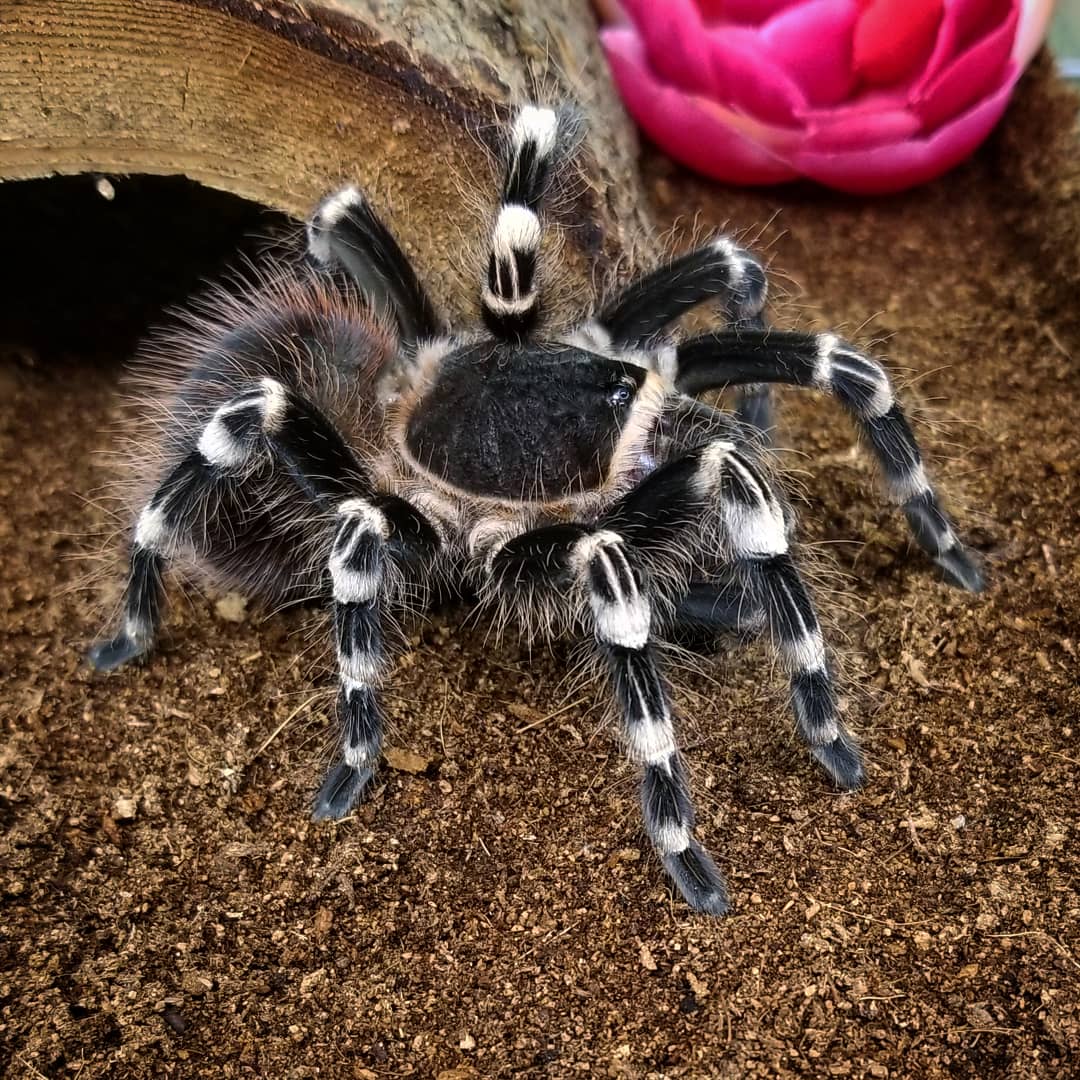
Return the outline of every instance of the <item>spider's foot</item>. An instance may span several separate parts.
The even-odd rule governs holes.
[[[699,913],[717,916],[726,914],[731,906],[725,880],[713,860],[697,841],[691,840],[689,846],[680,853],[661,855],[664,866],[689,906]]]
[[[937,556],[935,560],[943,571],[946,579],[950,584],[974,593],[981,593],[986,586],[985,576],[973,557],[957,542],[952,548]]]
[[[946,579],[950,584],[975,593],[981,592],[985,586],[985,579],[973,556],[966,551],[954,534],[951,524],[939,505],[932,489],[928,487],[902,505],[902,509],[916,541],[934,560],[943,571]]]
[[[838,787],[844,790],[851,790],[861,786],[865,777],[862,751],[857,742],[845,731],[830,743],[810,748],[812,755],[826,771]]]
[[[100,642],[92,647],[87,656],[89,664],[98,672],[109,672],[131,661],[142,659],[150,650],[125,631],[110,640]]]
[[[339,820],[350,815],[353,810],[370,788],[374,778],[374,769],[367,767],[355,768],[343,762],[331,769],[315,798],[312,813],[313,820]]]

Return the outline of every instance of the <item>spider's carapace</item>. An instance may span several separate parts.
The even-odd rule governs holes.
[[[403,440],[408,457],[428,476],[454,490],[492,500],[538,504],[558,501],[602,488],[625,469],[654,425],[664,396],[660,377],[637,365],[562,343],[519,344],[515,342],[483,341],[446,354],[431,380],[411,396]]]

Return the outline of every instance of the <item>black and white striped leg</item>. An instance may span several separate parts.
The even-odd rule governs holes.
[[[862,777],[861,757],[857,744],[840,719],[821,632],[809,595],[789,555],[788,526],[784,506],[750,455],[729,442],[718,440],[690,453],[655,472],[616,506],[605,524],[625,536],[634,548],[652,554],[657,545],[670,547],[679,543],[678,531],[692,525],[698,531],[698,540],[716,530],[716,555],[734,570],[752,613],[760,612],[775,648],[789,673],[793,708],[800,735],[837,784],[846,788],[857,786]]]
[[[815,758],[840,788],[849,790],[859,786],[864,778],[863,758],[859,745],[838,717],[836,693],[817,616],[806,588],[789,554],[785,552],[766,558],[746,558],[741,565],[748,591],[761,606],[772,643],[789,674],[792,708],[799,733]]]
[[[444,332],[443,323],[410,263],[393,236],[358,189],[349,186],[324,199],[315,210],[307,225],[308,253],[320,265],[329,269],[343,268],[375,307],[386,311],[396,319],[405,346],[413,346],[419,340],[437,336]]]
[[[308,399],[270,380],[262,380],[276,406],[263,416],[262,432],[267,450],[315,505],[333,505],[338,524],[329,560],[340,685],[337,710],[341,729],[341,761],[332,768],[316,796],[312,815],[317,819],[337,819],[348,815],[369,788],[382,745],[382,720],[376,692],[386,664],[382,630],[386,570],[391,561],[404,569],[432,563],[440,543],[437,534],[424,515],[402,498],[373,493],[362,467],[333,424]]]
[[[694,582],[675,607],[671,632],[676,643],[705,652],[715,652],[720,644],[718,639],[732,636],[747,639],[757,637],[765,627],[764,612],[743,581],[733,579],[716,582]]]
[[[570,118],[551,109],[527,105],[517,113],[507,141],[505,174],[500,206],[493,230],[485,282],[481,291],[482,316],[491,333],[502,339],[519,339],[527,335],[537,323],[540,314],[539,261],[542,231],[539,213]]]
[[[678,349],[678,388],[689,395],[732,385],[772,382],[819,389],[831,394],[851,413],[879,463],[889,498],[902,509],[917,542],[942,569],[950,583],[978,593],[985,585],[983,574],[971,555],[964,549],[927,476],[917,443],[882,366],[833,335],[761,329],[739,329],[708,334],[685,341]]]
[[[340,684],[337,709],[341,730],[341,760],[330,770],[315,798],[312,818],[334,820],[346,817],[370,789],[383,742],[383,720],[377,693],[388,665],[382,622],[387,598],[387,572],[390,565],[432,564],[439,547],[438,535],[422,513],[409,503],[395,496],[381,496],[345,498],[335,506],[338,525],[329,560],[334,607],[334,625]]]
[[[689,784],[676,744],[669,690],[658,667],[650,641],[652,609],[640,575],[630,561],[628,545],[614,532],[587,530],[578,526],[557,526],[521,535],[499,548],[490,562],[495,587],[516,590],[526,585],[535,591],[545,579],[555,591],[572,594],[575,584],[585,586],[597,649],[605,660],[620,717],[623,736],[631,757],[643,765],[641,798],[646,833],[680,893],[695,910],[714,915],[726,913],[729,903],[725,882],[714,862],[693,835],[694,813]]]
[[[98,671],[111,671],[131,661],[141,659],[152,651],[156,643],[165,601],[163,575],[169,554],[175,549],[181,537],[190,531],[191,518],[214,481],[214,471],[197,451],[177,465],[160,485],[138,519],[131,546],[129,572],[123,603],[122,625],[116,635],[93,646],[88,655],[89,664]]]
[[[370,784],[381,746],[383,728],[375,693],[385,665],[381,615],[386,567],[391,560],[403,566],[433,560],[439,545],[438,535],[424,516],[407,502],[394,496],[372,494],[359,464],[334,427],[310,402],[275,380],[267,379],[219,407],[201,434],[196,448],[166,477],[139,518],[134,539],[123,629],[116,637],[93,648],[89,661],[102,671],[149,652],[156,635],[163,598],[162,574],[167,556],[185,543],[199,544],[195,531],[216,482],[242,482],[246,470],[267,455],[284,468],[316,505],[333,504],[338,523],[329,558],[340,685],[338,708],[342,731],[342,760],[328,775],[315,801],[314,814],[319,819],[345,817]]]
[[[124,598],[122,628],[113,638],[93,646],[87,659],[98,671],[108,671],[148,654],[156,643],[164,602],[163,573],[169,558],[186,544],[199,547],[201,520],[213,495],[215,484],[228,477],[239,476],[264,448],[260,438],[265,428],[279,424],[287,403],[282,385],[268,379],[259,386],[232,399],[218,409],[201,434],[197,447],[169,472],[139,516],[132,541],[129,576]]]
[[[339,819],[349,814],[371,785],[381,751],[384,725],[376,692],[385,668],[385,653],[379,600],[383,591],[389,524],[380,510],[366,499],[356,498],[341,502],[337,509],[339,523],[329,561],[334,601],[334,625],[340,684],[337,709],[341,728],[341,761],[330,770],[314,801],[313,814],[314,819]]]
[[[624,735],[631,757],[643,765],[641,800],[646,831],[663,864],[687,903],[697,911],[720,916],[728,910],[729,900],[725,880],[709,855],[693,835],[695,816],[689,783],[675,740],[670,695],[649,643],[651,608],[622,541],[613,534],[598,533],[585,538],[578,544],[578,557],[585,562],[597,645],[607,660],[609,675],[621,716]]]
[[[300,400],[278,381],[267,378],[220,406],[202,431],[194,449],[165,477],[139,516],[133,537],[122,627],[116,637],[92,647],[88,659],[95,669],[106,672],[149,653],[155,644],[164,602],[163,573],[170,558],[187,545],[198,553],[202,545],[201,532],[218,484],[241,482],[246,471],[269,453],[274,439],[286,435],[296,424],[293,405]]]
[[[661,331],[696,306],[710,299],[719,299],[730,319],[743,320],[758,316],[766,302],[767,282],[763,268],[750,254],[725,237],[721,237],[630,283],[601,309],[595,320],[610,333],[613,344],[623,348],[639,348],[650,344]]]
[[[772,643],[789,674],[792,706],[799,733],[815,758],[841,788],[858,786],[863,776],[862,759],[857,744],[840,720],[832,676],[829,670],[823,638],[813,605],[789,552],[787,521],[783,505],[750,458],[723,444],[715,444],[704,451],[698,485],[717,501],[722,541],[736,565],[757,608],[761,608]]]

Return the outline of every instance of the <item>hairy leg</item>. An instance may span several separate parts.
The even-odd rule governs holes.
[[[539,263],[542,232],[540,213],[557,162],[570,151],[577,135],[577,120],[574,113],[527,105],[518,111],[504,144],[505,167],[500,206],[491,237],[486,277],[481,290],[481,312],[486,325],[494,336],[506,340],[525,338],[538,323],[541,305]]]
[[[329,421],[310,402],[278,381],[267,378],[219,407],[186,458],[165,478],[140,516],[132,545],[131,568],[124,604],[124,623],[119,635],[93,648],[89,661],[99,670],[109,670],[150,651],[156,638],[164,594],[162,573],[170,556],[192,541],[193,529],[215,483],[242,483],[245,472],[268,460],[285,471],[316,507],[332,509],[337,525],[329,557],[340,686],[338,708],[342,762],[332,770],[317,797],[313,813],[320,818],[345,816],[369,784],[381,749],[383,727],[376,694],[387,665],[381,625],[387,603],[386,572],[391,560],[430,562],[439,548],[436,533],[421,513],[400,498],[375,494],[355,456]]]
[[[653,343],[666,328],[695,307],[709,300],[718,302],[728,320],[738,326],[763,327],[767,285],[764,269],[752,255],[725,237],[720,237],[631,282],[604,305],[594,321],[618,349],[643,348]],[[736,409],[739,418],[766,440],[773,424],[770,388],[764,383],[742,387]]]
[[[403,342],[408,347],[414,347],[419,340],[438,336],[445,331],[444,325],[411,265],[391,233],[374,212],[360,191],[351,185],[324,199],[315,210],[307,226],[308,252],[319,265],[327,269],[342,268],[347,272],[374,306],[392,315],[397,321]]]
[[[811,599],[790,555],[785,507],[749,451],[720,439],[689,453],[658,470],[625,497],[604,520],[603,525],[621,534],[647,561],[664,558],[664,553],[687,542],[687,534],[692,532],[697,550],[707,559],[730,567],[749,611],[762,619],[772,644],[789,674],[792,706],[800,736],[837,785],[849,789],[862,781],[862,759],[858,746],[838,715],[836,694],[821,631]]]
[[[926,473],[917,443],[882,366],[833,335],[759,329],[738,329],[712,333],[685,341],[678,349],[678,387],[690,395],[710,389],[753,383],[775,382],[822,390],[834,396],[852,416],[877,459],[889,499],[901,507],[917,543],[941,568],[950,583],[972,591],[981,591],[985,583],[981,570],[959,540]]]
[[[519,593],[542,594],[564,605],[573,622],[582,617],[592,628],[595,647],[607,670],[625,744],[631,757],[642,766],[641,798],[646,834],[679,891],[694,910],[719,915],[728,909],[727,887],[715,863],[693,835],[694,812],[688,778],[677,746],[670,692],[658,666],[651,639],[652,605],[644,579],[623,539],[611,530],[598,531],[583,525],[559,525],[529,531],[495,546],[486,559],[488,578],[484,590],[490,595],[508,597],[511,605]]]

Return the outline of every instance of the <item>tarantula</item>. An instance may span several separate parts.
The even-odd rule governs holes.
[[[159,354],[171,367],[173,391],[164,405],[163,468],[143,467],[155,487],[134,528],[121,629],[89,654],[101,672],[146,655],[156,643],[164,601],[163,574],[170,560],[186,555],[224,582],[274,602],[306,596],[331,600],[339,677],[340,757],[314,799],[315,819],[344,818],[371,786],[384,737],[377,690],[388,667],[386,633],[396,611],[434,580],[445,580],[531,634],[546,629],[588,637],[609,682],[628,752],[642,767],[641,800],[647,836],[682,897],[697,911],[722,914],[730,904],[724,878],[696,837],[690,787],[676,739],[673,705],[654,643],[684,631],[766,633],[788,672],[795,723],[810,752],[840,788],[854,789],[864,777],[861,749],[838,715],[835,686],[815,609],[790,551],[794,515],[766,469],[759,429],[767,423],[769,382],[818,389],[834,396],[856,422],[916,540],[955,585],[978,592],[983,576],[955,534],[924,469],[918,447],[882,366],[836,336],[770,329],[762,318],[767,277],[753,256],[721,236],[637,279],[570,328],[544,326],[541,255],[543,197],[579,138],[572,113],[531,106],[519,110],[504,140],[505,172],[479,299],[484,328],[451,329],[436,310],[402,250],[360,193],[350,186],[323,200],[308,223],[305,261],[278,266],[241,296],[216,295]],[[683,314],[708,300],[724,311],[727,327],[680,340],[671,330]],[[732,386],[747,388],[740,415],[697,401],[694,394]]]

